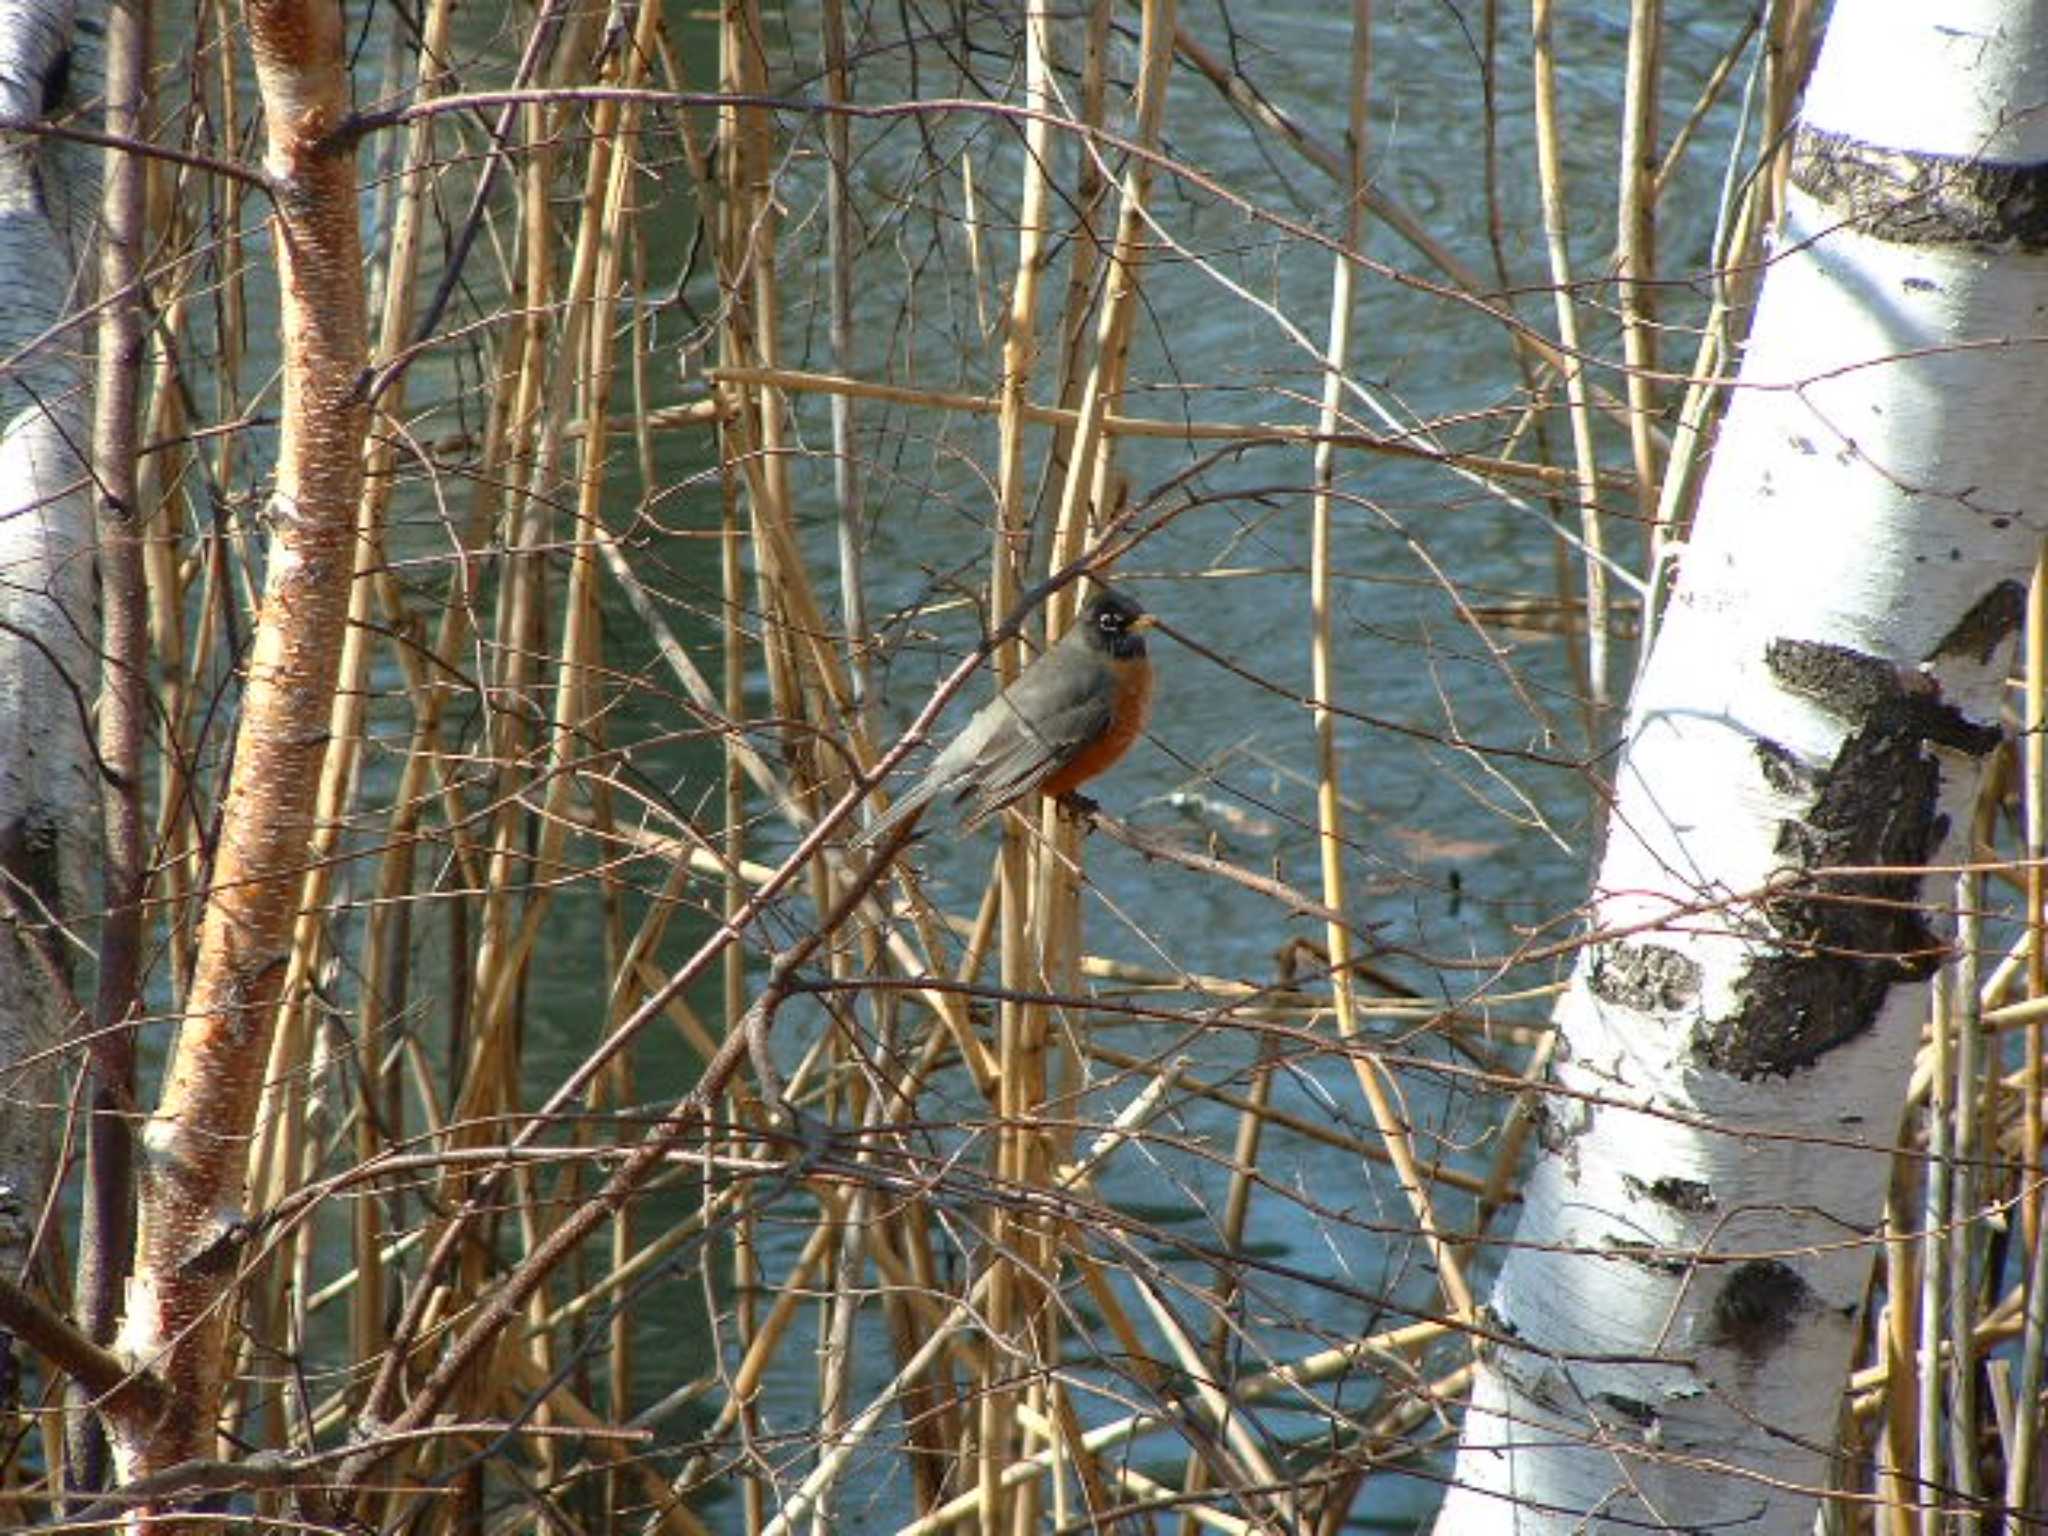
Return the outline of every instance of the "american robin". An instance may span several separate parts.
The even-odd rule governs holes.
[[[1049,797],[1065,797],[1119,761],[1142,731],[1149,715],[1153,677],[1143,632],[1157,623],[1134,599],[1105,588],[1086,605],[1078,621],[992,701],[941,751],[921,780],[902,795],[866,835],[864,842],[877,843],[942,797],[971,803],[964,824],[968,829],[1035,790]]]

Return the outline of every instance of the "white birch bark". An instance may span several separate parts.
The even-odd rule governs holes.
[[[1669,616],[1632,701],[1606,852],[1591,904],[1602,939],[1584,952],[1558,1014],[1563,1043],[1522,1216],[1482,1324],[1490,1330],[1439,1536],[1625,1528],[1806,1532],[1825,1483],[1890,1164],[1888,1154],[1942,942],[1942,880],[1829,873],[1848,867],[1915,867],[1963,856],[1971,795],[1998,732],[2000,691],[2034,553],[2048,523],[2048,113],[2048,4],[1840,0],[1808,95],[1788,210]]]
[[[74,281],[82,269],[72,213],[88,206],[95,184],[89,159],[27,133],[0,130],[0,544],[0,1273],[18,1277],[43,1202],[48,1131],[55,1120],[53,1055],[67,1020],[65,973],[71,947],[63,929],[90,908],[88,879],[99,813],[87,723],[94,695],[97,634],[91,508],[82,477],[87,417],[81,353],[88,333],[63,321],[80,313]],[[0,121],[33,124],[63,105],[73,72],[71,0],[0,0]]]

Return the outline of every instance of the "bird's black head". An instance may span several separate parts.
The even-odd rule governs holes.
[[[1078,623],[1090,644],[1119,660],[1135,660],[1147,654],[1144,632],[1157,622],[1132,598],[1114,590],[1102,589],[1085,607]]]

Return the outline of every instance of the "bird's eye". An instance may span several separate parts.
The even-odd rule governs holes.
[[[1098,626],[1105,631],[1113,631],[1120,627],[1120,618],[1114,611],[1104,611],[1098,617]]]

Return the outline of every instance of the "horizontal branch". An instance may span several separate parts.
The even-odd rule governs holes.
[[[1160,420],[1110,412],[1102,418],[1100,428],[1106,435],[1185,441],[1211,441],[1335,446],[1457,467],[1487,476],[1562,486],[1575,484],[1577,472],[1562,467],[1440,449],[1394,437],[1364,432],[1324,433],[1309,425],[1298,424]],[[784,368],[720,367],[707,371],[714,383],[768,386],[796,392],[814,392],[972,414],[998,415],[1004,406],[1000,398],[967,393],[918,389],[817,372]],[[650,413],[650,425],[697,424],[727,414],[711,403],[695,402]],[[1025,403],[1018,407],[1024,421],[1071,428],[1081,419],[1079,410]],[[1633,487],[1634,476],[1610,471],[1600,476],[1601,485],[1621,491]]]
[[[48,1362],[99,1399],[101,1408],[111,1414],[152,1418],[164,1411],[168,1400],[162,1383],[151,1373],[130,1368],[121,1356],[93,1342],[60,1314],[12,1280],[0,1276],[0,1327],[27,1343]]]

